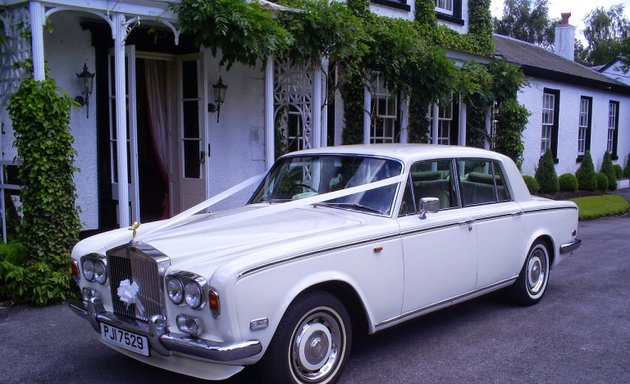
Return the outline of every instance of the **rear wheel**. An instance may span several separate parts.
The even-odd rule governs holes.
[[[545,293],[549,277],[550,263],[550,254],[547,244],[541,240],[537,240],[530,249],[527,257],[517,280],[511,288],[510,293],[514,301],[522,305],[532,305],[537,303]]]
[[[349,355],[351,346],[352,334],[349,315],[341,302],[333,295],[324,291],[315,291],[298,298],[288,309],[280,323],[272,341],[261,362],[260,377],[269,383],[334,383],[340,376]]]

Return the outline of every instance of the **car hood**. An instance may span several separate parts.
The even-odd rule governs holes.
[[[160,251],[171,259],[171,269],[191,271],[209,278],[219,268],[224,266],[230,270],[247,268],[275,260],[325,249],[374,237],[377,233],[383,236],[384,224],[396,222],[388,218],[334,208],[308,206],[260,216],[252,219],[230,222],[231,217],[253,210],[266,209],[265,206],[249,206],[210,214],[194,215],[175,227],[159,230],[165,222],[158,222],[141,225],[138,231],[138,240]],[[132,234],[128,229],[119,229],[91,237],[78,244],[73,251],[73,256],[77,257],[92,252],[104,253],[108,249],[127,243],[131,240]],[[392,224],[392,232],[398,227]],[[143,240],[143,233],[149,234]]]

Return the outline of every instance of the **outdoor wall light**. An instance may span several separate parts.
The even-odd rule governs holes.
[[[217,112],[217,123],[219,122],[220,112],[221,106],[225,100],[225,96],[227,85],[223,84],[221,76],[216,84],[212,85],[213,89],[214,97],[214,103],[208,103],[208,112]]]
[[[75,97],[75,101],[81,106],[86,106],[86,117],[89,118],[89,98],[92,93],[93,87],[93,81],[95,74],[88,71],[87,65],[85,62],[81,73],[77,73],[76,75],[78,79],[81,92],[81,95]]]

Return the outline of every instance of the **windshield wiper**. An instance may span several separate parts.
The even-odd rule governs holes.
[[[317,203],[313,206],[326,206],[344,208],[354,209],[381,215],[385,213],[377,209],[357,203],[352,203],[332,202],[324,202],[320,203]]]

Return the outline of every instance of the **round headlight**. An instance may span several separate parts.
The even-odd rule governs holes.
[[[105,284],[107,280],[107,271],[105,265],[102,261],[95,261],[93,264],[93,269],[94,277],[97,282],[101,284]]]
[[[184,288],[182,282],[178,279],[173,277],[167,279],[167,289],[168,295],[170,299],[173,303],[177,305],[181,304],[184,298]]]
[[[190,282],[185,285],[184,291],[186,303],[193,309],[198,309],[203,303],[203,293],[200,286],[194,282]]]
[[[94,263],[91,259],[87,258],[82,261],[82,272],[85,279],[90,282],[93,282],[95,277]]]

